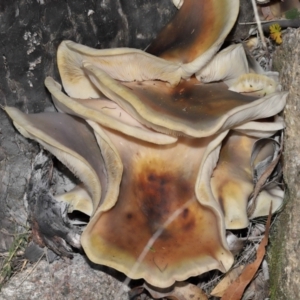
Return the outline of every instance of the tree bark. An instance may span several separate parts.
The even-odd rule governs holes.
[[[300,29],[288,29],[284,35],[283,42],[277,49],[274,56],[274,69],[280,72],[280,79],[283,89],[289,91],[289,94],[284,114],[286,125],[284,147],[284,178],[286,185],[286,205],[279,217],[271,240],[272,244],[270,253],[271,269],[271,293],[272,299],[281,300],[298,299],[300,292],[300,262],[299,258],[300,252],[300,228],[299,224],[300,216],[300,187],[299,183],[300,165],[300,141],[299,137],[300,123],[300,104],[299,100],[300,94]]]

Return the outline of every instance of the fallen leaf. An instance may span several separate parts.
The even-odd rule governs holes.
[[[282,147],[283,143],[282,140],[283,139],[278,136],[275,137],[277,138],[263,138],[256,141],[253,146],[251,156],[251,161],[250,161],[252,169],[254,184],[256,184],[265,172],[268,167],[269,164],[273,161],[279,156],[281,155]],[[263,159],[260,157],[260,153],[262,153],[270,147],[274,148],[273,149],[273,154],[269,155]],[[274,172],[271,173],[272,176],[267,178],[266,182],[273,181],[275,176]],[[278,179],[278,175],[275,179],[275,180]],[[265,156],[264,154],[263,157]]]
[[[256,273],[264,258],[266,249],[264,248],[267,246],[270,226],[272,207],[270,207],[269,215],[267,220],[265,233],[263,238],[257,250],[257,254],[256,258],[254,262],[246,266],[240,276],[228,287],[223,296],[220,300],[240,300],[242,297],[245,289],[251,281]]]
[[[257,202],[257,198],[262,189],[268,185],[272,183],[277,181],[281,176],[282,172],[282,167],[280,162],[283,146],[282,140],[280,144],[276,139],[267,138],[265,139],[261,139],[256,142],[253,147],[251,157],[251,165],[253,169],[254,189],[249,198],[250,200],[248,204],[247,213],[249,217],[251,217],[256,207]],[[269,144],[273,144],[274,151],[273,156],[267,157],[264,161],[258,162],[255,166],[254,162],[260,151]]]
[[[210,294],[212,296],[218,297],[222,297],[228,287],[229,286],[233,283],[232,282],[236,280],[241,273],[245,266],[244,265],[240,265],[240,266],[229,271],[225,276],[217,285]]]

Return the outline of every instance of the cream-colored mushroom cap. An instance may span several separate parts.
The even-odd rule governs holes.
[[[54,155],[74,173],[84,184],[92,200],[93,212],[97,208],[101,200],[101,196],[105,195],[106,187],[106,172],[105,165],[96,140],[91,130],[85,121],[68,115],[59,113],[53,113],[25,114],[13,107],[5,107],[5,110],[8,114],[21,134],[28,138],[33,139],[40,143],[43,147]],[[86,208],[86,212],[90,212],[90,204]],[[83,199],[88,202],[90,198]]]
[[[61,86],[50,77],[46,77],[45,84],[52,96],[53,101],[59,111],[74,115],[84,119],[96,122],[104,126],[121,132],[129,136],[135,137],[156,144],[168,144],[176,142],[177,138],[174,136],[166,135],[152,130],[141,124],[126,112],[116,103],[104,97],[96,99],[81,99],[69,97],[61,91]]]

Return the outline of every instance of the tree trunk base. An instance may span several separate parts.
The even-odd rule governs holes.
[[[286,200],[286,205],[283,212],[279,216],[271,240],[272,241],[270,253],[271,271],[271,299],[275,300],[290,300],[299,299],[300,291],[300,228],[299,224],[300,216],[300,187],[299,183],[300,165],[300,82],[300,29],[288,29],[284,35],[283,42],[281,46],[275,52],[273,65],[275,70],[280,72],[280,78],[283,89],[289,91],[289,94],[284,114],[286,125],[284,148],[284,179],[287,187]]]

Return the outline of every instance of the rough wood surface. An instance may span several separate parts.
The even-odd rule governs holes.
[[[274,68],[280,72],[280,79],[284,90],[290,91],[284,113],[286,123],[286,127],[284,149],[284,177],[287,187],[287,204],[280,216],[272,238],[271,261],[271,295],[273,300],[290,300],[299,299],[300,291],[300,228],[299,224],[300,216],[300,187],[299,183],[300,167],[300,71],[300,29],[288,29],[284,35],[283,42],[281,46],[277,48],[274,58]]]

